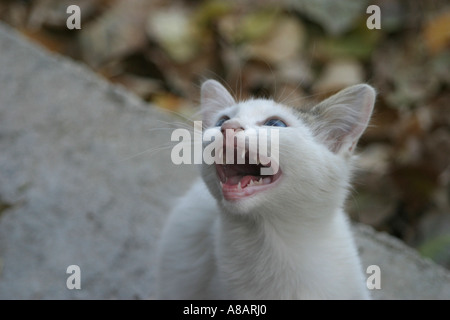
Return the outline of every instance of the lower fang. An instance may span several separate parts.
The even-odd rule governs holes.
[[[259,180],[252,180],[253,185],[261,185],[262,183],[261,179]]]
[[[262,181],[263,184],[270,184],[271,182],[271,178],[267,177],[269,178],[264,178]]]
[[[241,187],[241,183],[239,180],[238,187],[237,186],[238,190],[239,190],[243,189]]]

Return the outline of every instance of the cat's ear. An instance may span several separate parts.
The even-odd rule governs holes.
[[[324,143],[328,146],[331,151],[338,154],[344,153],[353,152],[360,137],[365,130],[371,117],[375,101],[376,93],[372,87],[366,84],[362,84],[349,87],[339,92],[320,103],[311,110],[318,120],[313,127],[314,134]]]
[[[214,80],[208,80],[202,84],[201,91],[201,111],[205,127],[210,127],[215,119],[215,115],[221,110],[227,107],[229,107],[235,104],[235,100],[225,87],[218,82]]]

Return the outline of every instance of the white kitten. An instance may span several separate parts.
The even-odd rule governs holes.
[[[159,299],[368,299],[369,295],[347,217],[343,210],[352,169],[352,156],[356,143],[368,124],[375,100],[374,88],[364,84],[349,87],[308,110],[290,108],[270,100],[260,99],[236,102],[224,87],[214,80],[207,80],[201,88],[201,106],[205,133],[218,134],[226,129],[237,135],[262,128],[278,130],[279,146],[269,146],[273,154],[279,151],[279,157],[269,159],[277,162],[277,174],[260,176],[261,164],[247,164],[256,156],[246,149],[246,164],[218,165],[202,165],[202,179],[195,182],[192,188],[176,205],[164,228],[158,252],[156,279],[156,294]],[[234,139],[224,139],[224,149],[237,147]],[[232,160],[242,155],[240,150]]]

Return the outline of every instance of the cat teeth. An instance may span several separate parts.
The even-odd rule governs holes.
[[[220,181],[219,181],[221,189],[222,187],[223,189],[223,183]]]
[[[249,185],[253,186],[262,185],[263,183],[263,179],[261,178],[258,180],[251,180],[249,184]]]
[[[270,184],[271,180],[271,177],[263,178],[262,177],[258,179],[260,180],[250,180],[248,184],[246,185],[251,187],[253,186],[257,186],[266,184]],[[239,182],[237,187],[239,191],[240,190],[242,189],[241,182]]]
[[[245,158],[246,151],[247,150],[243,149],[241,154],[241,158]]]
[[[270,184],[271,180],[272,179],[268,177],[263,179],[262,180],[263,184]]]
[[[219,150],[219,154],[218,155],[219,159],[222,159],[223,155],[223,150],[221,147]]]

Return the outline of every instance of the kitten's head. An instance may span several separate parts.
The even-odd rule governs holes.
[[[215,158],[215,163],[202,165],[202,176],[212,194],[227,211],[242,214],[250,212],[265,212],[264,208],[281,210],[285,207],[294,206],[308,212],[341,206],[345,199],[350,177],[352,155],[358,140],[368,124],[373,108],[375,97],[375,90],[367,84],[356,85],[343,90],[313,107],[306,110],[291,108],[267,99],[259,99],[237,102],[221,84],[213,80],[208,80],[201,87],[201,109],[203,118],[204,138],[211,137],[216,137],[216,151],[211,153]],[[204,140],[204,149],[213,146],[208,138]]]

